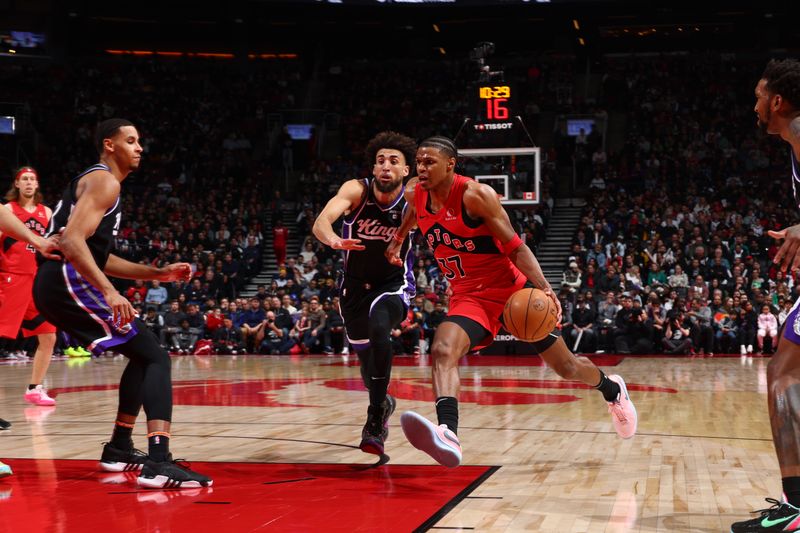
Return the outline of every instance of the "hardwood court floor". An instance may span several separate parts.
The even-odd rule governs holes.
[[[215,476],[214,494],[143,494],[129,478],[116,493],[138,494],[123,504],[133,516],[152,514],[158,502],[160,532],[219,530],[213,520],[225,520],[225,531],[407,531],[419,528],[435,531],[648,532],[719,532],[766,505],[763,497],[780,497],[780,481],[766,413],[766,359],[633,357],[601,356],[593,358],[606,372],[622,374],[639,413],[639,433],[631,440],[618,439],[600,394],[579,384],[562,381],[536,357],[475,356],[466,360],[462,370],[460,434],[466,464],[482,468],[447,470],[407,443],[399,426],[399,412],[410,409],[435,418],[427,359],[397,358],[390,390],[399,400],[387,447],[390,463],[370,469],[363,491],[378,498],[362,504],[352,499],[354,471],[364,471],[377,459],[356,449],[366,413],[367,395],[361,386],[358,367],[343,357],[186,356],[173,358],[175,411],[171,446],[176,456],[203,462],[197,469]],[[103,514],[94,464],[111,429],[116,403],[116,385],[124,364],[122,357],[52,362],[47,384],[59,403],[54,409],[29,406],[21,397],[30,372],[29,364],[0,364],[0,416],[13,422],[12,430],[0,432],[0,457],[17,470],[14,476],[0,481],[0,531],[88,531],[89,522],[76,522],[57,512],[40,528],[25,528],[36,513],[35,494],[47,489],[48,504],[69,513],[82,506]],[[330,483],[303,488],[295,501],[286,490],[243,501],[233,510],[248,475],[241,463],[251,463],[260,485],[325,477]],[[177,519],[179,496],[184,502],[234,504],[201,506],[206,514],[189,521]],[[143,422],[133,433],[137,446],[146,450]],[[79,487],[83,497],[61,505],[71,487]],[[42,474],[43,467],[59,472],[55,480]],[[119,531],[139,531],[128,524]],[[213,506],[216,519],[205,517]],[[313,467],[329,473],[308,473]],[[66,472],[87,472],[82,478]],[[136,521],[143,531],[154,530]]]

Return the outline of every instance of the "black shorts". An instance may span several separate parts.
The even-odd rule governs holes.
[[[398,298],[407,312],[411,296],[407,288],[397,282],[376,287],[353,280],[345,279],[340,289],[340,310],[345,326],[345,331],[349,342],[356,348],[369,346],[369,327],[371,310],[378,301],[385,298]]]
[[[37,308],[47,321],[64,331],[94,353],[98,354],[131,340],[142,328],[141,322],[135,321],[120,327],[114,324],[113,313],[100,292],[79,274],[69,262],[46,261],[39,268],[34,282],[33,295]]]

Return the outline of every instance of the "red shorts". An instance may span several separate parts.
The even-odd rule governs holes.
[[[56,333],[57,328],[45,320],[40,314],[33,301],[32,291],[34,278],[34,274],[20,274],[4,272],[0,272],[0,337],[16,338],[21,328],[25,338],[41,334]]]
[[[501,319],[506,302],[514,292],[523,288],[527,282],[525,276],[519,274],[512,285],[498,288],[493,287],[463,294],[453,294],[450,300],[448,316],[461,316],[466,317],[478,323],[490,333],[483,342],[471,348],[477,350],[490,345],[502,326]]]

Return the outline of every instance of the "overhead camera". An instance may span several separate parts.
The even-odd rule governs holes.
[[[477,46],[470,51],[469,58],[473,61],[477,62],[482,67],[485,63],[485,59],[489,56],[494,53],[495,49],[494,43],[490,42],[482,42],[477,44]]]
[[[495,45],[491,42],[480,42],[470,51],[469,56],[470,60],[476,63],[479,69],[478,78],[478,82],[503,81],[504,75],[502,70],[496,71],[492,71],[491,67],[486,63],[486,58],[494,53],[495,49]]]

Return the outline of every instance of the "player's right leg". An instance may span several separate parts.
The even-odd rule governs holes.
[[[458,361],[467,353],[471,346],[477,346],[490,332],[474,320],[461,316],[448,316],[437,329],[431,349],[433,383],[438,421],[438,426],[411,410],[401,416],[401,426],[409,442],[415,447],[427,453],[443,466],[454,467],[460,465],[462,458],[461,446],[457,436],[458,422],[458,404],[457,399],[460,388]]]
[[[366,422],[362,432],[362,439],[359,447],[364,452],[379,455],[384,454],[384,445],[389,433],[388,422],[396,407],[396,400],[388,393],[393,355],[390,337],[392,328],[398,325],[402,320],[406,311],[405,305],[398,295],[386,295],[375,300],[366,310],[367,314],[366,327],[369,340],[369,352],[358,352],[363,365],[366,365],[366,375],[362,374],[369,393],[370,400]],[[367,356],[362,358],[362,353]]]
[[[795,307],[786,319],[784,333],[779,339],[777,349],[767,367],[768,406],[774,444],[780,468],[785,502],[767,498],[772,507],[762,510],[759,517],[735,523],[731,527],[731,533],[749,533],[779,531],[784,532],[800,531],[800,337],[794,331],[795,324],[800,321],[796,303]]]

